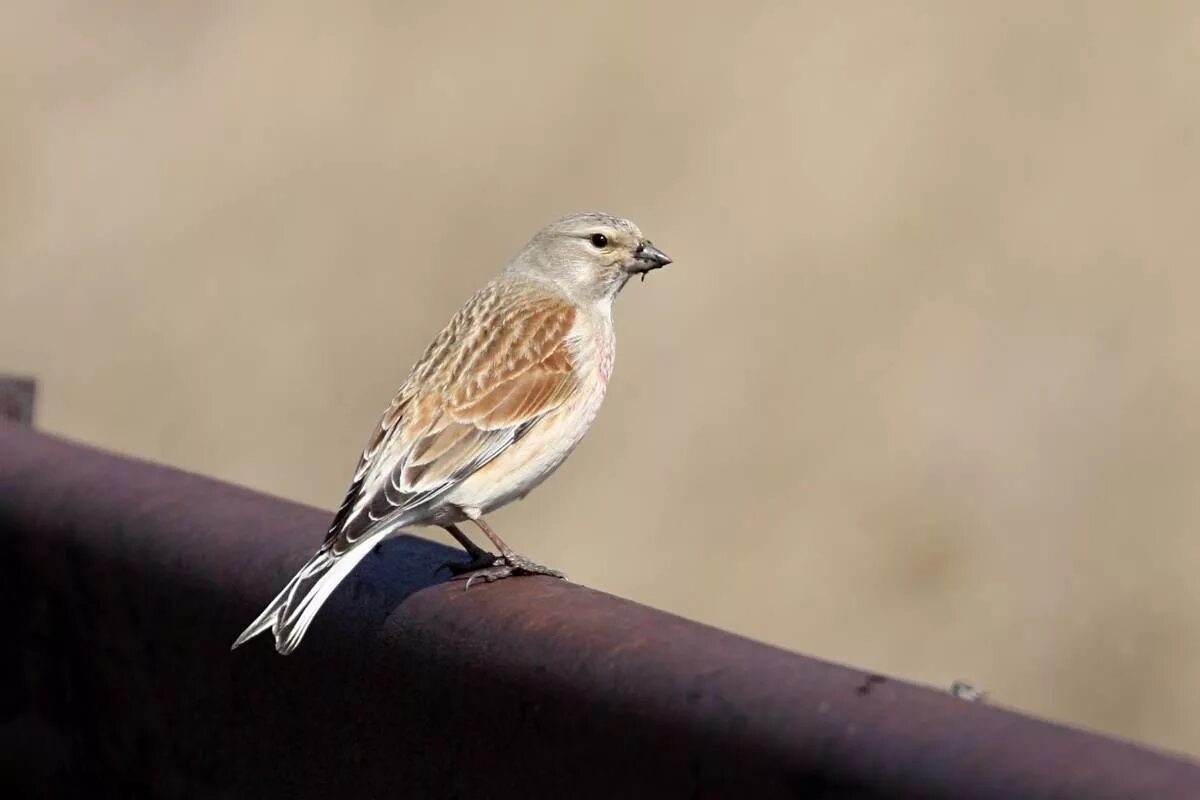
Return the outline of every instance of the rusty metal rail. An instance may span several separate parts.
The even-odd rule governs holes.
[[[89,449],[0,421],[0,595],[7,618],[0,731],[0,782],[46,796],[313,797],[606,797],[997,798],[1200,798],[1200,767],[1187,761],[773,648],[576,585],[537,577],[475,587],[440,582],[434,567],[457,553],[428,541],[405,537],[383,546],[331,600],[298,653],[283,659],[263,639],[231,654],[229,643],[320,540],[328,513],[194,475]]]

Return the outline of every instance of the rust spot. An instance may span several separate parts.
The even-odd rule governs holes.
[[[866,676],[862,684],[857,687],[856,692],[859,696],[866,696],[870,694],[873,686],[887,682],[886,677],[876,674],[871,674]]]

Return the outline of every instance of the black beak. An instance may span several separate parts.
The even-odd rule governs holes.
[[[652,270],[660,268],[672,263],[672,259],[649,242],[642,242],[635,252],[635,261],[627,270],[632,273],[646,273]]]

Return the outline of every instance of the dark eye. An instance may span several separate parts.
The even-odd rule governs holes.
[[[590,235],[590,243],[595,247],[599,249],[607,247],[609,243],[608,237],[600,233]]]

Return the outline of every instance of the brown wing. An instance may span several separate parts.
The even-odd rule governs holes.
[[[575,309],[561,298],[499,286],[489,287],[468,302],[429,347],[394,400],[364,452],[348,494],[331,527],[324,546],[339,555],[383,521],[390,522],[433,501],[511,446],[545,415],[563,403],[578,388],[568,337],[575,321]]]

